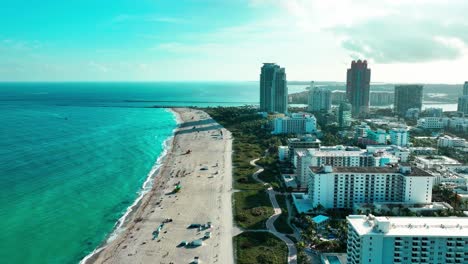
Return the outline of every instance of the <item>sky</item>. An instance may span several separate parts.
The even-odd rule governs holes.
[[[372,71],[371,82],[414,83],[461,83],[468,79],[468,1],[462,0],[200,0],[2,0],[0,11],[0,81],[254,81],[258,80],[262,62],[274,62],[286,68],[287,80],[346,81],[346,71],[353,59],[366,59]]]

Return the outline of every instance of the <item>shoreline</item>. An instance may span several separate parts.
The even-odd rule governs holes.
[[[211,257],[222,258],[224,263],[233,263],[234,259],[232,247],[232,208],[230,187],[232,183],[231,154],[232,150],[230,133],[216,123],[204,112],[198,109],[176,108],[168,108],[175,116],[177,124],[172,136],[165,141],[168,145],[165,155],[159,157],[142,187],[141,194],[118,221],[116,227],[101,245],[79,262],[84,264],[93,263],[129,263],[123,258],[132,257],[132,261],[143,263],[155,262],[147,260],[150,253],[142,254],[140,249],[145,247],[145,244],[156,243],[154,240],[146,241],[148,234],[154,229],[155,221],[159,221],[167,216],[178,217],[174,214],[180,215],[192,209],[193,205],[171,204],[172,208],[154,206],[160,203],[164,203],[172,197],[168,195],[168,189],[172,190],[172,185],[179,173],[183,169],[182,181],[184,186],[183,190],[175,195],[176,199],[192,201],[193,195],[200,196],[201,204],[205,206],[216,200],[213,192],[195,191],[190,193],[189,189],[198,187],[199,183],[194,183],[190,176],[186,178],[186,170],[191,170],[194,176],[199,166],[199,158],[211,160],[212,164],[216,161],[216,167],[220,163],[215,174],[222,171],[222,176],[215,185],[218,190],[218,208],[212,206],[193,212],[186,217],[202,212],[208,216],[209,221],[220,222],[217,228],[219,237],[210,239],[207,243],[218,241],[216,245],[209,245],[212,249],[209,254],[203,252],[197,253],[205,259]],[[212,160],[216,158],[205,154],[182,154],[182,147],[204,150],[207,145],[212,144],[216,151],[225,154],[220,160]],[[167,253],[159,258],[173,259],[179,263],[179,259],[188,256],[180,256],[174,252],[175,246],[163,244],[159,239],[157,244]],[[179,242],[185,238],[180,228],[170,237]],[[218,131],[225,130],[225,138],[221,141],[212,135]],[[200,124],[200,131],[194,132],[191,123]],[[221,216],[225,216],[230,213],[229,220],[220,219]],[[150,254],[153,255],[161,254],[162,250]],[[213,185],[212,180],[207,180],[206,184]],[[128,253],[130,247],[134,248],[132,252]],[[226,184],[227,190],[221,191]],[[186,229],[186,222],[181,225]],[[144,233],[138,236],[133,233]],[[210,123],[207,127],[203,122]],[[146,240],[142,242],[135,242],[138,240]],[[189,255],[191,250],[184,253]],[[161,213],[154,213],[160,209]],[[171,240],[168,244],[176,242]],[[178,168],[177,175],[174,174]],[[161,238],[166,239],[163,234]],[[223,227],[222,232],[219,227]],[[219,254],[214,254],[215,250]]]
[[[93,263],[97,258],[100,252],[103,250],[123,232],[124,232],[133,216],[139,208],[144,198],[152,189],[156,182],[156,180],[164,164],[165,159],[171,153],[173,146],[175,135],[176,132],[182,122],[179,113],[171,108],[166,109],[173,114],[176,122],[176,127],[172,130],[172,135],[163,141],[163,150],[156,160],[142,185],[134,202],[127,208],[125,212],[116,222],[111,232],[106,237],[102,243],[90,253],[80,260],[79,264]]]

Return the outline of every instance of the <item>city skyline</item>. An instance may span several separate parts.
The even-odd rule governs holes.
[[[288,69],[289,80],[306,81],[310,80],[345,81],[344,71],[351,60],[359,59],[366,60],[372,65],[374,81],[392,83],[438,83],[459,84],[466,80],[465,66],[468,62],[468,39],[465,33],[468,29],[464,21],[468,3],[456,0],[447,5],[441,0],[421,1],[374,1],[254,0],[225,1],[189,0],[175,3],[146,1],[132,2],[128,1],[98,2],[88,0],[70,3],[50,1],[9,1],[2,4],[0,22],[8,27],[0,29],[0,51],[4,55],[0,64],[0,81],[256,81],[258,65],[266,61],[276,62]],[[451,69],[440,74],[440,69]]]

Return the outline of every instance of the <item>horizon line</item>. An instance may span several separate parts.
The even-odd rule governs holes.
[[[209,83],[230,82],[234,83],[247,82],[259,82],[259,80],[65,80],[61,81],[55,80],[27,80],[23,81],[15,80],[0,80],[0,84],[9,83],[57,83],[55,84],[64,83]],[[459,85],[463,86],[465,81],[458,83],[453,83],[435,82],[431,83],[417,82],[389,82],[378,81],[374,82],[370,82],[370,84],[379,85],[391,85],[410,84],[433,85]],[[290,80],[289,82],[308,83],[312,82],[317,83],[327,83],[346,84],[346,81],[321,81],[313,80],[315,81],[305,80]]]

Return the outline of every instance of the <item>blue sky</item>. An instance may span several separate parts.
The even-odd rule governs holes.
[[[440,0],[339,0],[185,0],[181,1],[145,0],[61,0],[3,0],[0,12],[0,81],[175,81],[206,80],[257,80],[261,62],[275,62],[287,68],[288,80],[323,80],[344,81],[346,69],[352,59],[361,58],[369,60],[372,70],[372,80],[387,82],[461,83],[467,79],[468,51],[468,4],[461,0],[444,1]]]

